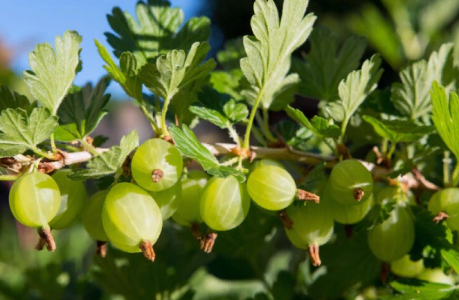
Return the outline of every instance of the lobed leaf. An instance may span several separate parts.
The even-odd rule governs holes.
[[[194,42],[203,42],[208,40],[210,36],[210,20],[206,17],[195,17],[191,18],[183,25],[184,17],[183,11],[179,8],[170,8],[170,1],[162,0],[148,0],[147,2],[139,1],[136,6],[137,22],[133,16],[117,7],[113,9],[112,14],[107,16],[108,21],[114,33],[105,32],[108,42],[114,50],[115,56],[119,58],[124,52],[128,52],[132,53],[138,62],[142,66],[148,62],[155,62],[158,57],[174,49],[188,51]]]
[[[338,99],[338,87],[341,81],[352,71],[358,68],[362,56],[367,45],[366,39],[361,37],[353,37],[349,38],[340,46],[339,38],[328,29],[324,27],[320,27],[313,30],[310,37],[311,50],[304,60],[294,59],[292,66],[292,70],[299,74],[301,81],[299,92],[304,96],[329,102]]]
[[[250,97],[253,103],[257,98],[265,109],[269,109],[277,97],[276,109],[281,109],[292,101],[300,80],[297,74],[288,74],[291,62],[291,53],[305,42],[312,30],[312,26],[316,18],[313,14],[304,15],[309,1],[301,0],[286,0],[283,5],[282,16],[280,20],[277,8],[273,0],[256,0],[254,6],[254,15],[251,21],[251,26],[255,37],[246,36],[243,41],[247,57],[240,60],[241,69],[251,85],[247,95],[256,94],[256,97]]]
[[[425,126],[419,125],[411,121],[407,120],[379,120],[371,116],[367,115],[362,117],[366,122],[373,126],[376,133],[382,137],[389,140],[394,143],[405,142],[410,142],[421,138],[430,134],[435,130],[435,126]]]
[[[102,119],[108,113],[104,109],[110,98],[110,94],[104,94],[110,82],[109,78],[105,77],[100,80],[94,88],[89,83],[81,89],[72,93],[68,94],[60,106],[57,114],[59,118],[60,125],[55,134],[56,139],[62,141],[66,142],[74,140],[80,140],[91,134],[96,128]]]
[[[55,115],[61,103],[71,87],[77,72],[81,68],[79,55],[81,50],[80,45],[82,38],[76,31],[66,31],[62,37],[57,36],[55,40],[55,51],[49,43],[39,44],[29,55],[29,62],[32,70],[24,71],[24,80],[29,87],[31,93],[41,104],[41,105],[49,110]]]
[[[140,73],[140,77],[145,86],[156,95],[166,99],[170,99],[178,93],[179,89],[184,87],[193,82],[208,75],[215,67],[215,62],[212,58],[201,65],[211,47],[206,43],[195,42],[191,47],[188,53],[182,50],[173,50],[162,56],[157,59],[156,64],[148,63],[141,68]]]
[[[126,158],[133,150],[139,146],[139,136],[136,130],[133,130],[130,134],[123,136],[120,142],[120,145],[111,147],[108,151],[102,153],[97,156],[90,159],[86,165],[87,169],[80,169],[72,170],[72,173],[67,176],[73,180],[82,180],[95,179],[114,174],[121,168]]]
[[[430,91],[433,81],[437,81],[446,87],[448,91],[455,89],[455,82],[459,76],[457,68],[454,65],[453,45],[451,43],[442,45],[438,52],[433,52],[428,61],[422,60],[411,65],[404,69],[400,73],[401,83],[397,82],[392,85],[392,91],[391,100],[399,111],[404,115],[414,120],[424,116],[431,111]]]
[[[241,182],[245,182],[245,176],[241,172],[231,168],[219,165],[220,164],[214,155],[203,145],[199,141],[191,130],[184,124],[181,129],[173,125],[168,128],[172,136],[177,148],[180,152],[183,155],[198,162],[203,168],[206,171],[210,174],[217,177],[223,177],[234,176]]]
[[[450,285],[423,281],[416,279],[401,278],[397,280],[390,283],[391,287],[403,294],[394,296],[387,299],[402,300],[423,299],[436,300],[440,300],[457,299],[459,296],[459,290],[456,288],[452,288]]]
[[[459,98],[457,94],[452,91],[448,100],[448,98],[444,87],[440,86],[440,84],[435,81],[431,91],[432,113],[432,120],[440,136],[451,151],[459,158]]]
[[[16,92],[12,90],[6,86],[0,86],[0,112],[9,108],[14,109],[21,108],[29,112],[34,108],[38,106],[36,102],[31,103],[27,97]]]
[[[34,150],[38,144],[49,138],[51,134],[55,131],[58,126],[58,118],[54,116],[45,108],[34,108],[30,114],[21,108],[13,109],[9,108],[2,111],[0,115],[0,157],[8,157],[23,153],[24,152],[29,149]]]

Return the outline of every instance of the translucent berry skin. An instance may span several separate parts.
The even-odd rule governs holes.
[[[371,194],[373,189],[373,179],[371,173],[359,162],[355,160],[344,160],[337,164],[332,171],[329,179],[330,193],[334,200],[339,203],[345,205],[357,205],[367,200]],[[359,201],[357,201],[354,195],[354,189],[362,189],[364,193],[363,198]]]
[[[417,261],[413,261],[411,260],[409,255],[405,255],[400,259],[392,262],[391,265],[391,271],[396,275],[403,277],[409,278],[413,278],[419,275],[424,269],[423,260],[421,259]]]
[[[171,144],[161,139],[154,138],[146,141],[139,147],[133,157],[131,165],[132,174],[137,184],[143,188],[150,191],[161,191],[172,187],[180,178],[183,167],[183,161],[179,151]],[[152,174],[154,170],[160,170],[164,173],[162,179],[155,183],[152,178]]]
[[[182,198],[177,210],[173,216],[172,214],[172,219],[179,224],[183,226],[189,226],[194,222],[201,223],[203,222],[200,211],[200,201],[209,177],[206,172],[198,171],[190,171],[187,175],[187,177],[181,180],[182,191],[182,195],[186,195]]]
[[[337,202],[330,198],[331,206],[331,210],[335,221],[341,224],[355,224],[363,220],[373,206],[374,202],[373,195],[370,195],[369,199],[357,205],[343,205]],[[327,193],[321,198],[323,199]]]
[[[294,231],[294,233],[290,234],[290,238],[294,239],[297,244],[301,239],[305,247],[312,245],[316,245],[320,246],[328,242],[333,234],[334,226],[333,216],[325,204],[308,203],[307,205],[301,207],[291,206],[286,210],[288,217],[293,221],[293,225],[291,229],[286,231]],[[293,235],[296,234],[296,237]]]
[[[82,214],[83,218],[83,224],[90,237],[97,241],[103,241],[107,242],[109,240],[105,232],[102,222],[102,211],[105,200],[109,190],[103,190],[94,194],[87,202]]]
[[[51,220],[49,224],[52,229],[63,229],[72,225],[80,215],[85,205],[87,198],[86,188],[83,181],[76,181],[70,180],[67,176],[72,172],[68,169],[67,169],[57,171],[52,177],[59,187],[61,198],[61,203],[58,212],[55,217]]]
[[[43,173],[30,173],[21,177],[14,182],[9,195],[9,202],[11,210],[15,218],[21,223],[26,226],[36,228],[49,228],[49,222],[57,215],[61,201],[61,197],[58,185],[52,178],[52,177]]]
[[[284,168],[282,164],[275,160],[269,159],[260,159],[262,160],[257,160],[252,164],[250,168],[251,172],[252,172],[259,167],[268,166],[274,166],[282,168]]]
[[[154,244],[159,237],[162,227],[162,216],[159,208],[151,196],[147,192],[137,185],[129,183],[119,183],[112,188],[107,195],[102,211],[102,221],[104,229],[110,241],[114,243],[121,248],[133,249],[137,247],[136,252],[142,251],[138,247],[142,241],[148,241]]]
[[[264,165],[256,168],[250,175],[247,182],[247,187],[250,197],[261,207],[268,210],[276,211],[284,209],[290,205],[294,200],[297,190],[295,182],[290,174],[284,169],[277,166],[269,165]]]
[[[140,252],[138,244],[137,246],[130,246],[121,244],[111,241],[110,243],[116,248],[122,251],[129,253],[136,253]]]
[[[428,205],[428,209],[432,214],[436,215],[440,212],[445,212],[448,216],[445,222],[450,229],[455,230],[459,230],[459,188],[448,188],[437,192],[433,195],[429,201]]]
[[[445,274],[441,269],[442,268],[437,268],[433,269],[425,268],[423,272],[420,273],[417,277],[418,279],[434,283],[438,283],[442,284],[453,285],[455,284],[455,281],[453,277]]]
[[[290,241],[296,248],[305,250],[308,249],[308,245],[298,234],[295,230],[285,228],[285,231],[287,236]]]
[[[382,261],[389,263],[400,259],[410,251],[413,245],[415,236],[414,225],[412,218],[406,208],[402,207],[396,207],[391,213],[390,217],[382,223],[375,226],[368,233],[368,243],[373,254]]]
[[[248,214],[250,207],[250,198],[245,184],[240,183],[233,175],[225,178],[212,178],[208,183],[201,197],[200,210],[201,216],[204,222],[212,229],[218,231],[224,231],[233,229],[242,223]]]
[[[160,209],[162,214],[163,220],[166,220],[172,216],[177,210],[182,200],[182,186],[180,181],[179,181],[171,187],[167,189],[157,192],[148,192],[152,197]]]

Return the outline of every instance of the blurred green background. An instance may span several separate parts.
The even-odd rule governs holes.
[[[340,253],[325,245],[322,250],[323,261],[328,261],[331,267],[310,269],[306,254],[292,247],[285,238],[280,222],[273,216],[263,214],[254,207],[243,225],[232,231],[220,235],[213,253],[209,255],[201,254],[189,231],[168,222],[156,247],[157,261],[151,264],[140,255],[124,254],[111,248],[106,259],[94,257],[95,246],[81,226],[76,224],[72,229],[56,233],[58,249],[54,254],[33,251],[36,241],[35,232],[13,221],[8,205],[8,184],[0,181],[0,299],[20,300],[25,299],[83,299],[87,300],[110,299],[142,300],[153,299],[282,299],[375,299],[375,289],[384,294],[385,287],[372,285],[379,273],[379,265],[358,239],[340,247]],[[398,72],[412,62],[427,57],[444,42],[453,41],[459,51],[459,0],[311,0],[308,10],[319,16],[316,26],[328,27],[341,41],[352,35],[364,36],[370,41],[364,59],[377,52],[382,54],[385,71],[379,87],[387,87],[398,78]],[[212,20],[214,31],[211,41],[214,55],[223,47],[224,42],[250,33],[250,19],[253,13],[253,0],[200,0],[195,13],[208,15]],[[148,124],[136,107],[126,100],[124,94],[115,91],[115,100],[109,106],[110,115],[102,123],[96,133],[110,137],[107,146],[117,143],[122,135],[136,128],[144,141],[151,135]],[[22,81],[20,72],[12,71],[19,49],[4,42],[0,44],[0,84],[8,85],[19,92],[27,94],[27,89]],[[208,142],[228,140],[216,129],[202,122],[196,129],[201,140]],[[302,107],[310,116],[316,112],[317,103],[307,103],[298,97],[296,107]],[[136,4],[132,1],[124,1],[122,8],[132,10]],[[308,53],[308,43],[295,54],[299,57]],[[351,274],[354,272],[365,272],[365,280]],[[337,226],[337,237],[344,235],[344,228]],[[14,35],[14,28],[10,28],[8,33]],[[16,4],[19,11],[23,4]],[[73,18],[69,10],[67,18]],[[55,13],[51,7],[48,14]],[[99,18],[106,19],[102,13]],[[15,5],[10,3],[9,9]]]

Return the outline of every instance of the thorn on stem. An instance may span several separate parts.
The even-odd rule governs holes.
[[[212,250],[215,243],[216,237],[217,239],[218,234],[214,232],[208,232],[206,235],[205,239],[202,241],[201,242],[201,249],[206,253],[210,253]]]
[[[449,218],[449,215],[446,213],[441,211],[441,212],[438,213],[433,219],[433,221],[437,224],[441,223],[440,222]]]
[[[108,242],[104,241],[97,241],[96,252],[97,255],[103,258],[105,258],[107,253],[108,247]]]
[[[164,176],[164,172],[162,170],[158,169],[154,169],[152,173],[152,181],[155,183],[159,183],[157,182],[161,181]]]
[[[315,245],[309,245],[308,250],[311,261],[313,266],[317,267],[321,265],[321,262],[319,254],[319,247],[316,243]]]
[[[321,202],[320,201],[320,197],[317,195],[304,190],[298,189],[297,190],[297,199],[300,200],[309,201],[317,203]]]
[[[353,191],[353,193],[354,199],[358,201],[359,203],[362,200],[365,194],[363,189],[359,188],[355,188]]]
[[[279,216],[285,228],[289,230],[292,228],[293,224],[293,222],[285,210],[283,210],[279,212]]]
[[[44,243],[44,244],[49,252],[54,252],[56,248],[56,245],[50,229],[51,228],[42,228],[37,230],[40,237],[40,239],[42,239]],[[39,243],[40,245],[40,240]],[[38,243],[37,246],[38,248]]]
[[[144,255],[147,259],[153,262],[155,261],[155,256],[156,256],[151,242],[149,241],[142,241],[139,246],[139,247]]]

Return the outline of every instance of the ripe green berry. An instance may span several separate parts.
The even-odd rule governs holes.
[[[419,275],[424,269],[423,260],[421,259],[417,261],[413,261],[411,260],[409,255],[406,255],[401,258],[395,261],[391,262],[391,271],[396,275],[403,277],[409,278],[413,278]]]
[[[425,268],[423,272],[420,273],[417,277],[418,279],[430,282],[435,283],[450,285],[454,285],[455,281],[453,277],[444,273],[441,268],[436,268],[432,269],[428,268]]]
[[[365,201],[369,198],[372,193],[373,187],[373,179],[371,174],[358,160],[344,160],[337,164],[332,171],[329,179],[330,193],[333,199],[337,202],[344,205],[356,205]]]
[[[109,190],[103,190],[96,193],[90,198],[85,207],[82,214],[83,218],[83,224],[90,237],[97,241],[109,241],[102,224],[102,211],[105,200]]]
[[[178,182],[168,189],[156,192],[148,192],[153,198],[160,209],[162,214],[163,220],[166,220],[172,216],[177,210],[182,200],[182,186],[180,181],[176,181]]]
[[[429,211],[436,216],[437,223],[443,219],[446,219],[447,226],[453,230],[459,230],[459,188],[448,188],[437,192],[433,195],[429,201],[428,206]]]
[[[52,229],[63,229],[70,226],[76,221],[83,209],[87,198],[86,190],[83,181],[75,181],[71,180],[67,177],[71,170],[67,169],[57,171],[52,177],[59,187],[61,198],[61,203],[58,212],[55,217],[51,220],[49,224]]]
[[[132,175],[138,185],[147,190],[156,192],[171,188],[180,178],[183,167],[183,161],[179,151],[172,145],[164,140],[155,138],[146,141],[139,147],[133,157],[131,164]]]

